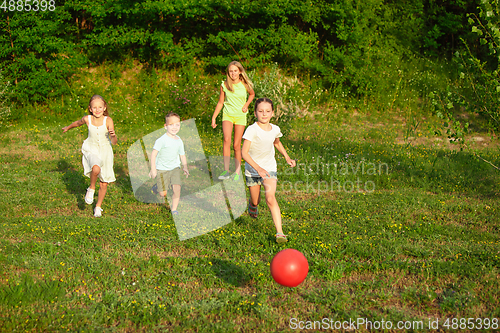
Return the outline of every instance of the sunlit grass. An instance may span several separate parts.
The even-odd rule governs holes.
[[[405,138],[406,114],[396,111],[378,113],[364,109],[335,109],[336,101],[324,107],[325,115],[295,120],[282,141],[299,166],[290,170],[279,157],[279,178],[277,198],[281,208],[285,232],[290,240],[284,245],[275,244],[272,218],[265,204],[261,203],[259,219],[253,220],[246,214],[216,231],[180,242],[173,219],[165,206],[138,202],[132,193],[126,154],[132,143],[163,125],[160,111],[156,122],[143,121],[132,109],[122,114],[115,110],[119,143],[114,149],[117,181],[109,187],[102,218],[92,218],[92,206],[85,205],[83,197],[89,182],[82,174],[80,147],[87,134],[84,127],[62,134],[60,128],[66,124],[52,121],[19,122],[1,134],[0,261],[0,326],[2,331],[139,331],[143,330],[216,331],[262,331],[291,330],[291,317],[304,321],[369,319],[373,321],[422,321],[427,325],[430,317],[444,323],[446,318],[498,318],[500,314],[498,278],[500,260],[499,227],[499,200],[500,177],[498,171],[472,154],[446,145],[438,146],[424,126]],[[294,248],[305,253],[311,269],[304,283],[295,289],[278,286],[271,278],[269,264],[273,256],[283,248]],[[221,155],[222,137],[220,126],[214,131],[202,116],[197,122],[206,157]],[[500,156],[498,148],[476,146],[484,158],[499,166]]]

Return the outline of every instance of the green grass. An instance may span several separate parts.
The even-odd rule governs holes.
[[[0,135],[1,184],[0,209],[2,213],[0,236],[0,330],[5,332],[20,331],[194,331],[205,332],[292,331],[292,318],[302,321],[346,321],[364,318],[373,321],[421,321],[427,330],[429,321],[438,319],[443,330],[446,319],[459,318],[499,318],[500,310],[498,276],[500,272],[499,203],[500,173],[474,156],[471,149],[461,151],[433,141],[432,130],[421,126],[407,136],[406,113],[402,111],[381,112],[336,108],[332,104],[323,110],[325,115],[294,121],[283,141],[291,157],[297,159],[301,169],[290,170],[280,157],[278,196],[288,241],[284,246],[276,244],[271,216],[265,204],[261,205],[257,221],[245,214],[223,228],[196,238],[179,241],[172,217],[165,206],[138,202],[133,196],[125,154],[132,143],[161,126],[163,120],[127,122],[134,112],[113,113],[120,143],[114,147],[117,181],[109,186],[102,219],[92,218],[92,208],[82,200],[90,180],[82,175],[80,147],[86,136],[86,128],[75,129],[63,135],[60,130],[68,122],[51,119],[19,122]],[[294,248],[304,253],[311,265],[306,280],[296,288],[281,287],[272,280],[269,267],[272,257],[283,248]],[[200,123],[199,129],[206,155],[221,155],[222,133]],[[500,165],[500,152],[493,141],[488,148],[474,147],[487,161]],[[426,124],[432,124],[433,118],[426,114]]]

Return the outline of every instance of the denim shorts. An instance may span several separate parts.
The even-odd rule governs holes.
[[[264,185],[264,179],[258,175],[256,176],[252,176],[254,175],[250,176],[245,176],[246,180],[246,183],[248,187],[259,185]],[[277,179],[277,172],[271,171],[269,173],[270,177],[266,179]]]

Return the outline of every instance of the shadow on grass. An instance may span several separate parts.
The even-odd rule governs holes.
[[[129,174],[128,174],[123,166],[114,164],[114,168],[116,180],[115,184],[120,188],[121,188],[124,193],[132,193],[133,195],[133,191],[131,183]]]
[[[84,210],[86,204],[84,200],[84,196],[86,192],[88,185],[82,170],[75,170],[65,159],[60,159],[57,163],[57,167],[56,171],[59,172],[68,192],[76,197],[79,210]]]
[[[251,280],[251,275],[243,268],[229,261],[214,257],[208,258],[201,258],[193,257],[189,258],[183,257],[165,257],[164,260],[173,266],[168,273],[165,272],[159,273],[157,282],[168,281],[172,276],[176,276],[181,279],[184,279],[186,272],[195,272],[205,278],[205,282],[212,281],[213,276],[235,287],[245,287]],[[209,273],[208,269],[212,271],[213,275]]]
[[[488,198],[498,196],[498,189],[495,185],[500,179],[500,173],[490,165],[476,157],[473,153],[462,151],[454,151],[437,147],[404,145],[400,145],[388,143],[381,144],[366,142],[357,142],[344,138],[336,137],[326,145],[312,140],[306,141],[290,140],[285,143],[289,146],[288,153],[292,159],[298,159],[297,163],[301,169],[297,169],[293,172],[288,171],[287,167],[281,159],[279,170],[285,175],[287,171],[292,176],[284,176],[282,180],[300,180],[305,181],[347,179],[368,178],[360,164],[365,163],[365,171],[370,167],[369,163],[375,166],[378,172],[380,164],[384,166],[382,174],[376,174],[370,178],[377,184],[377,189],[392,189],[395,180],[402,187],[419,188],[432,192],[451,192]],[[484,152],[484,158],[497,166],[500,162],[498,155],[491,151],[490,153]],[[312,172],[306,174],[303,168],[311,168]],[[328,175],[322,170],[328,170]]]
[[[243,287],[251,280],[251,276],[245,272],[242,268],[228,261],[215,258],[210,259],[211,264],[212,262],[211,268],[217,277],[227,283],[236,287]]]
[[[83,168],[76,169],[64,159],[60,159],[57,163],[57,167],[55,171],[61,173],[61,177],[66,187],[67,192],[75,196],[77,200],[77,205],[80,210],[84,210],[86,206],[84,199],[85,194],[87,189],[90,184],[90,178],[83,176]],[[121,188],[123,192],[133,193],[130,181],[130,178],[123,167],[114,165],[116,179],[115,183],[117,187]],[[98,189],[99,180],[96,185]]]

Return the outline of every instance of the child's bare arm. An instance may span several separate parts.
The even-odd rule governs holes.
[[[114,129],[114,125],[113,121],[109,116],[108,118],[109,124],[107,121],[108,134],[109,132],[110,139],[112,144],[115,145],[117,142],[117,137]]]
[[[180,155],[181,162],[183,166],[183,171],[186,176],[186,179],[189,175],[189,173],[187,164],[187,160],[185,155]]]
[[[149,175],[151,178],[155,178],[157,174],[156,165],[156,159],[158,152],[157,150],[153,149],[150,160],[151,166]]]
[[[274,142],[274,145],[277,150],[285,157],[286,161],[291,167],[295,167],[296,163],[296,161],[291,159],[288,155],[284,147],[279,139],[280,138],[276,138]]]
[[[214,129],[217,125],[216,124],[216,119],[223,107],[225,98],[225,94],[221,85],[220,89],[220,93],[219,100],[215,109],[212,119],[212,126]]]
[[[76,121],[69,125],[62,128],[63,133],[67,132],[68,130],[73,128],[78,127],[86,123],[87,121],[87,117],[82,117],[82,118]]]
[[[247,140],[245,140],[243,144],[242,151],[242,156],[245,161],[257,171],[262,178],[270,177],[270,174],[264,169],[259,166],[250,156],[248,152],[251,145],[251,141]]]
[[[255,93],[253,89],[249,87],[248,86],[249,91],[248,92],[249,96],[247,101],[244,105],[242,109],[242,110],[245,114],[248,110],[248,108],[250,105],[255,96]]]

